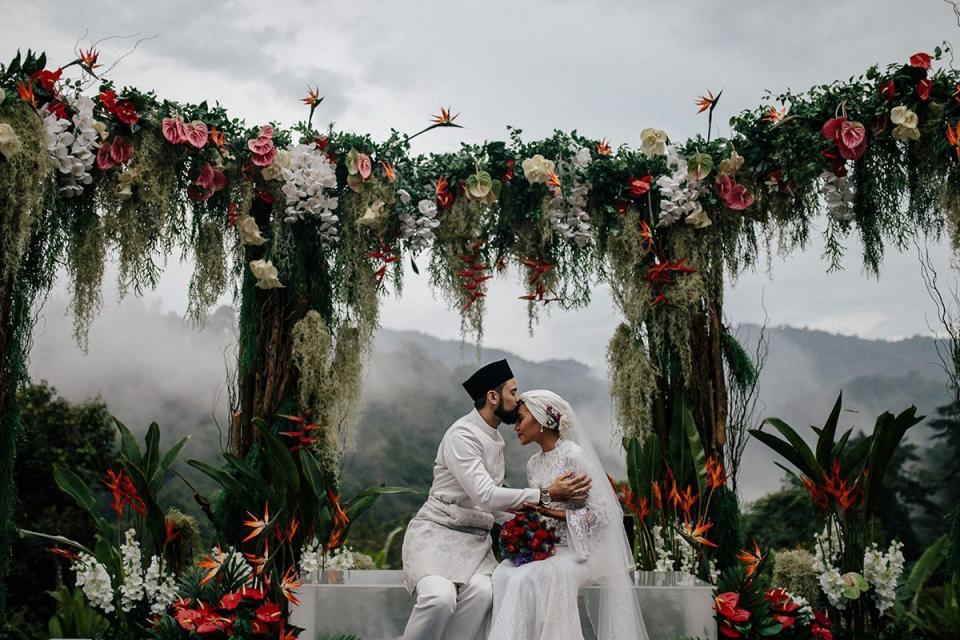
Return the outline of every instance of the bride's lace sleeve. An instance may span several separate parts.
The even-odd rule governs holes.
[[[590,542],[602,528],[606,526],[609,520],[609,515],[603,507],[595,492],[591,491],[585,502],[578,505],[574,504],[568,504],[566,510],[566,519],[568,543],[583,560],[589,556],[591,546]],[[576,445],[571,443],[566,452],[567,458],[565,466],[576,473],[586,473],[586,466],[580,455],[581,449]],[[592,478],[594,483],[607,480],[603,479]]]

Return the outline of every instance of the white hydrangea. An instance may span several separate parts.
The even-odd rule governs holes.
[[[122,611],[129,612],[144,596],[144,582],[141,551],[139,543],[136,539],[136,531],[131,527],[125,533],[125,542],[120,546],[123,581],[120,587],[121,603]]]
[[[705,214],[699,199],[707,193],[707,188],[700,182],[689,177],[686,159],[679,155],[676,149],[671,146],[667,152],[668,166],[673,167],[673,174],[661,176],[656,183],[660,190],[661,196],[661,207],[657,227],[666,227],[679,221],[684,220],[691,224],[699,224],[703,219]]]
[[[886,554],[880,551],[875,542],[865,551],[863,576],[876,591],[876,601],[878,610],[882,614],[893,606],[896,599],[896,592],[899,579],[902,575],[904,564],[904,557],[901,550],[903,546],[899,541],[892,541]]]
[[[81,588],[88,602],[105,613],[112,613],[115,609],[113,601],[114,595],[111,579],[106,567],[89,554],[81,552],[71,566],[76,575],[76,585]]]
[[[854,216],[853,206],[855,193],[852,183],[848,177],[839,177],[829,170],[820,175],[823,181],[821,192],[827,207],[828,215],[836,221],[841,222],[852,220]]]
[[[176,599],[178,594],[174,575],[164,573],[161,559],[154,554],[146,571],[144,579],[144,593],[150,605],[150,611],[154,614],[163,614]]]
[[[90,172],[94,164],[100,140],[93,115],[94,102],[88,96],[81,96],[71,101],[71,106],[78,110],[71,120],[61,119],[51,112],[44,119],[44,129],[47,148],[54,166],[59,171],[60,191],[65,197],[73,197],[83,194],[84,186],[92,183],[92,176]]]
[[[297,145],[290,150],[289,165],[280,171],[284,182],[282,191],[286,198],[284,222],[290,223],[306,220],[318,221],[321,240],[326,249],[335,245],[339,238],[338,217],[334,212],[338,205],[338,199],[335,194],[337,186],[335,167],[326,155],[311,145]]]
[[[408,241],[410,247],[415,252],[429,248],[435,239],[434,230],[441,222],[437,219],[438,209],[436,204],[433,200],[424,199],[419,202],[416,211],[406,206],[398,217],[401,223],[401,232],[404,239]],[[410,195],[405,191],[401,190],[398,192],[402,204],[409,204]]]
[[[321,569],[323,565],[323,550],[322,545],[316,537],[312,538],[302,546],[299,567],[301,576],[307,576]]]
[[[326,559],[326,569],[339,569],[344,570],[356,568],[355,554],[352,548],[348,546],[341,546],[333,551]]]

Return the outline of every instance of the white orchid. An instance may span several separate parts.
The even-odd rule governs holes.
[[[241,243],[246,245],[259,246],[263,245],[267,240],[261,236],[261,232],[254,217],[247,215],[242,215],[235,221],[235,226],[240,236]]]
[[[289,166],[280,169],[285,183],[281,189],[286,199],[284,222],[292,223],[310,218],[319,221],[319,231],[323,246],[330,249],[339,239],[338,223],[340,218],[332,212],[338,207],[338,199],[335,195],[337,186],[336,169],[327,156],[311,145],[299,145],[290,150]]]

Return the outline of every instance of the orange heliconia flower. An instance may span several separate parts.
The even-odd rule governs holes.
[[[326,545],[325,549],[329,551],[340,547],[344,542],[346,530],[350,523],[349,518],[343,509],[340,502],[340,498],[332,487],[327,487],[326,492],[333,511],[333,527]]]
[[[396,174],[394,166],[389,162],[384,159],[381,163],[383,167],[385,176],[386,176],[389,182],[394,182],[396,179]]]
[[[706,467],[708,483],[711,489],[715,491],[726,484],[727,478],[723,464],[716,455],[707,459]]]
[[[712,91],[708,91],[706,96],[701,95],[694,103],[700,107],[697,113],[701,113],[710,109],[714,108],[721,95],[713,96]]]
[[[91,47],[91,48],[85,51],[81,49],[78,54],[78,59],[81,65],[87,69],[92,71],[92,70],[101,66],[98,62],[99,52],[95,49]]]
[[[37,103],[33,88],[32,81],[25,83],[17,83],[16,87],[19,97],[24,101],[30,103],[33,107],[37,108]]]
[[[209,137],[210,141],[214,143],[217,147],[222,149],[226,143],[226,139],[225,134],[222,130],[218,130],[215,126],[211,126],[209,132]]]
[[[449,107],[445,108],[441,107],[440,113],[438,115],[432,116],[431,120],[436,124],[442,126],[449,126],[453,125],[454,121],[460,114],[451,115],[451,111]]]
[[[764,113],[763,120],[775,125],[783,122],[788,119],[787,115],[789,111],[789,107],[783,107],[779,110],[774,107],[771,107]]]
[[[764,557],[760,547],[754,538],[753,545],[753,552],[742,550],[735,556],[746,566],[746,576],[751,577],[756,574],[758,568]]]
[[[548,171],[547,173],[548,179],[546,183],[549,188],[556,190],[561,190],[561,181],[557,173],[553,171]]]
[[[296,568],[292,566],[287,569],[282,579],[280,585],[280,589],[283,596],[293,605],[300,605],[300,601],[296,596],[294,592],[303,585],[302,581],[297,580]]]
[[[960,159],[960,121],[958,121],[953,129],[947,124],[946,135],[949,145],[953,147],[957,155],[958,159]]]
[[[252,553],[244,553],[243,556],[253,569],[254,576],[258,576],[262,575],[270,559],[269,540],[264,540],[264,546],[263,553],[259,555]]]
[[[197,563],[200,568],[209,569],[208,573],[200,580],[200,586],[204,585],[214,578],[222,567],[226,559],[226,555],[218,544],[213,554]]]
[[[247,542],[260,535],[270,524],[269,504],[265,502],[264,509],[264,514],[262,519],[256,517],[248,511],[247,514],[251,519],[244,521],[243,526],[251,529],[251,532],[244,538],[242,542]]]
[[[701,545],[718,548],[718,545],[709,540],[705,536],[706,532],[713,526],[713,522],[706,522],[700,519],[694,527],[690,521],[683,523],[682,528],[684,533],[689,537]]]
[[[312,89],[308,87],[308,95],[301,100],[306,105],[314,107],[323,101],[324,97],[319,96],[319,88],[317,87]]]
[[[599,156],[611,156],[612,152],[611,148],[606,138],[604,138],[597,144],[596,151]]]

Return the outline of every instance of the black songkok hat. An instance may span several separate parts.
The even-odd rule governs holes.
[[[514,377],[511,369],[506,359],[502,359],[488,364],[477,371],[466,381],[462,385],[474,402],[485,396],[488,391],[495,389],[509,380]]]

